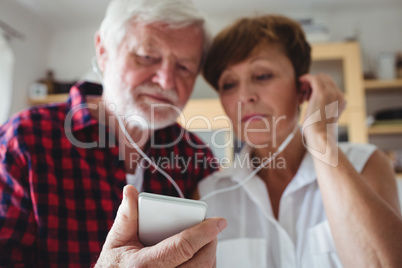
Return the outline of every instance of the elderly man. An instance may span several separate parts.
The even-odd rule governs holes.
[[[220,218],[209,219],[152,247],[145,248],[139,241],[137,233],[137,190],[176,196],[181,191],[185,197],[191,197],[199,180],[216,170],[212,164],[212,154],[196,136],[183,130],[175,121],[179,111],[188,100],[208,46],[202,18],[191,2],[183,0],[112,0],[95,39],[97,65],[103,78],[103,86],[87,83],[76,84],[70,91],[70,99],[65,103],[32,108],[16,115],[0,128],[0,266],[12,265],[46,267],[88,267],[96,263],[98,267],[119,266],[139,266],[160,267],[193,266],[198,264],[213,266],[215,261],[216,237],[226,225],[225,220]],[[172,163],[163,169],[174,181],[170,182],[157,169],[143,158],[148,157],[157,164],[166,159],[190,159],[188,166]]]

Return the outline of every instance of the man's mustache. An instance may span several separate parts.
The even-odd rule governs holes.
[[[146,85],[141,85],[136,88],[135,91],[136,94],[140,94],[142,93],[154,95],[169,100],[171,103],[176,104],[178,100],[177,90],[173,89],[163,89],[157,85],[144,84]]]

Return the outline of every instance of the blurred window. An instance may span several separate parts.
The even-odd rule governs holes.
[[[14,64],[14,55],[9,45],[8,41],[5,37],[0,31],[0,124],[2,124],[8,119],[10,111],[11,105],[12,91]]]

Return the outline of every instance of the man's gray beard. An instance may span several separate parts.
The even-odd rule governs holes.
[[[164,128],[175,123],[176,119],[179,115],[177,111],[171,107],[162,107],[166,105],[154,104],[153,108],[151,100],[148,104],[147,100],[137,102],[134,97],[134,93],[137,97],[141,93],[145,93],[158,94],[158,95],[168,99],[173,103],[177,103],[178,96],[177,96],[176,91],[171,90],[167,91],[160,89],[157,85],[140,85],[132,92],[128,89],[123,90],[120,94],[113,94],[112,90],[104,89],[104,95],[105,99],[108,104],[116,104],[115,116],[123,115],[126,122],[130,127],[139,127],[144,130],[146,129],[155,130]],[[182,107],[176,107],[181,110]]]

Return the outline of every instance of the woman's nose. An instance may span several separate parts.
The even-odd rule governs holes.
[[[240,102],[245,103],[252,103],[257,101],[258,99],[258,95],[256,89],[252,86],[254,85],[246,84],[242,84],[241,86],[240,84],[239,94],[239,98]]]

